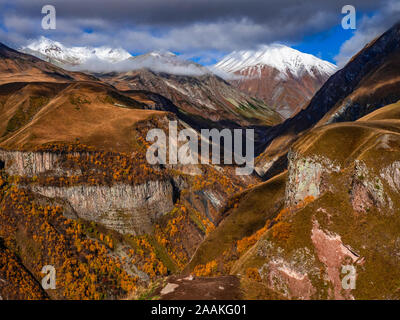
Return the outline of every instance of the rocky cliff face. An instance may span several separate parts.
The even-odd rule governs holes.
[[[393,209],[393,203],[389,195],[390,192],[397,192],[397,187],[400,182],[399,167],[397,160],[385,168],[378,169],[379,174],[374,174],[375,170],[366,166],[365,162],[357,159],[345,170],[337,163],[325,157],[316,155],[312,156],[303,156],[294,152],[289,152],[288,157],[288,180],[286,186],[286,206],[293,207],[297,205],[309,197],[316,199],[328,191],[333,192],[337,192],[342,189],[345,185],[335,185],[332,175],[346,171],[351,174],[347,180],[351,203],[354,210],[359,212],[369,210],[371,207]],[[388,184],[383,184],[384,180]]]
[[[398,191],[400,180],[400,171],[399,162],[395,161],[387,165],[380,168],[369,168],[364,161],[356,159],[345,168],[341,167],[339,163],[322,156],[303,156],[291,151],[288,155],[288,181],[286,185],[286,205],[290,207],[296,205],[302,201],[307,197],[317,198],[327,191],[336,192],[345,186],[341,185],[334,185],[331,175],[336,174],[349,175],[348,184],[351,203],[355,211],[364,211],[372,207],[393,209],[393,203],[390,197],[390,193]]]
[[[151,232],[154,221],[161,216],[173,209],[175,196],[173,184],[169,179],[150,181],[136,185],[132,185],[121,183],[116,183],[110,186],[106,185],[92,185],[84,184],[73,186],[50,186],[35,184],[30,184],[26,186],[36,193],[51,198],[61,199],[69,204],[76,216],[85,220],[98,222],[109,228],[122,233],[127,233],[136,235]],[[29,177],[40,175],[47,175],[52,177],[61,176],[68,176],[80,173],[80,169],[74,170],[67,170],[60,165],[64,155],[48,152],[31,152],[7,151],[1,150],[0,157],[4,164],[5,171],[10,175]],[[77,156],[77,152],[70,155]]]
[[[106,227],[124,234],[140,235],[152,232],[156,220],[172,210],[182,191],[190,187],[183,177],[164,177],[154,178],[138,183],[130,183],[123,181],[111,181],[111,183],[99,184],[90,183],[91,178],[87,176],[86,180],[79,179],[79,183],[60,184],[60,181],[66,181],[72,177],[82,177],[83,169],[78,166],[71,167],[65,164],[68,158],[89,159],[94,155],[88,152],[57,153],[53,152],[28,152],[0,150],[0,160],[4,167],[6,173],[11,176],[23,177],[27,182],[23,186],[36,193],[49,198],[59,199],[66,203],[69,209],[66,214],[70,218],[79,218],[100,223]],[[205,188],[191,193],[186,192],[180,199],[201,213],[211,221],[218,219],[217,213],[224,203],[224,190]],[[186,172],[189,176],[198,176],[202,174],[202,170],[196,167],[197,170]],[[97,169],[86,168],[85,173],[91,170],[95,173]],[[57,183],[47,183],[57,179]]]
[[[1,161],[3,161],[6,172],[10,175],[15,175],[31,177],[39,174],[51,171],[56,171],[55,174],[70,173],[60,169],[61,168],[57,165],[60,158],[61,158],[59,154],[47,152],[33,152],[11,151],[0,150],[0,157]]]
[[[394,209],[398,205],[396,195],[400,181],[398,160],[379,168],[371,167],[369,162],[355,159],[344,168],[333,161],[318,155],[306,156],[291,151],[289,158],[288,179],[286,185],[286,207],[290,209],[281,214],[253,248],[240,258],[233,269],[234,273],[244,274],[252,266],[256,266],[261,282],[269,288],[287,298],[294,299],[330,299],[391,298],[398,297],[397,292],[390,289],[383,289],[382,274],[397,274],[397,265],[400,252],[398,244],[398,233],[395,229],[399,222]],[[345,277],[354,271],[354,287],[347,286],[349,277]],[[378,267],[387,263],[387,270],[384,272]]]
[[[270,288],[288,298],[303,299],[317,298],[352,299],[368,296],[364,281],[379,283],[379,273],[376,264],[387,261],[392,274],[394,265],[398,259],[394,257],[387,260],[384,256],[390,252],[400,254],[398,246],[381,247],[386,241],[389,231],[371,231],[371,240],[367,241],[365,230],[360,230],[358,224],[362,223],[366,227],[377,219],[389,229],[389,224],[398,224],[398,219],[388,219],[383,217],[393,217],[397,199],[396,195],[400,181],[398,160],[380,167],[371,167],[366,161],[355,159],[344,168],[323,156],[302,156],[298,153],[289,152],[288,180],[286,186],[286,207],[292,208],[289,215],[282,219],[287,224],[290,234],[288,240],[279,239],[279,234],[274,235],[272,226],[272,237],[267,234],[254,248],[254,256],[264,262],[258,269],[262,281]],[[350,290],[343,285],[345,276],[351,270],[355,270],[355,283],[363,289],[356,291],[356,287]],[[373,294],[383,298],[387,298],[396,294],[372,289]],[[399,234],[393,238],[395,244]],[[359,231],[349,235],[355,229]],[[247,264],[242,259],[239,263]],[[374,271],[378,275],[371,275]],[[379,246],[379,250],[373,248]]]
[[[288,181],[286,187],[286,205],[289,207],[295,206],[306,198],[311,197],[314,199],[320,196],[320,194],[327,190],[328,186],[327,185],[328,175],[333,172],[339,172],[341,167],[332,161],[322,156],[302,157],[295,152],[289,152],[288,157]]]
[[[31,189],[35,192],[50,198],[60,198],[65,200],[72,206],[78,217],[85,220],[98,222],[109,228],[124,234],[129,234],[138,235],[147,233],[151,233],[155,220],[173,209],[174,205],[173,198],[173,189],[172,184],[168,181],[150,181],[142,184],[134,186],[123,184],[118,184],[111,186],[94,186],[84,185],[69,187],[50,187],[33,185]]]

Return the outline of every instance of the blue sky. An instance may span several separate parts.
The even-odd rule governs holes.
[[[332,63],[336,63],[334,59],[338,54],[342,44],[354,36],[354,30],[344,30],[341,25],[337,25],[325,31],[319,32],[320,33],[305,36],[304,38],[300,43],[292,45],[293,48],[306,53],[312,54],[324,60],[326,60]]]
[[[354,37],[356,30],[348,29],[347,30],[343,29],[341,23],[340,23],[332,27],[314,34],[305,35],[303,39],[298,43],[292,45],[293,48],[306,53],[312,54],[324,60],[326,60],[332,63],[336,63],[335,58],[338,55],[342,45],[347,41]],[[357,21],[360,22],[367,18],[374,16],[378,12],[365,12],[357,11]],[[342,19],[343,15],[339,15],[338,20]]]

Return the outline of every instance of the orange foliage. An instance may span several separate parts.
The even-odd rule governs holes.
[[[18,261],[16,256],[9,249],[5,248],[0,245],[0,278],[8,284],[2,288],[2,296],[6,299],[28,299],[26,300],[48,299],[48,298],[36,281],[25,269]]]
[[[260,229],[256,232],[250,236],[237,241],[237,249],[239,254],[243,253],[249,248],[255,244],[268,229],[270,224],[271,223],[268,219],[264,227]]]
[[[290,237],[291,227],[289,223],[283,221],[287,216],[289,214],[294,211],[302,208],[314,201],[314,196],[307,196],[306,198],[294,207],[286,207],[281,210],[273,220],[273,224],[268,220],[263,228],[260,229],[250,236],[237,241],[237,250],[240,255],[246,251],[257,242],[266,231],[273,225],[272,230],[272,235],[274,239],[286,241]]]
[[[38,281],[42,278],[41,269],[43,265],[52,265],[56,268],[58,285],[57,294],[66,299],[100,299],[124,296],[134,290],[138,279],[124,271],[120,260],[114,255],[110,255],[108,248],[98,241],[88,239],[82,231],[82,225],[77,221],[67,219],[63,216],[61,207],[56,205],[42,205],[35,203],[33,195],[27,189],[20,189],[14,185],[3,190],[3,200],[0,207],[0,237],[4,239],[5,245],[11,250],[19,250],[15,245],[15,239],[22,231],[25,236],[24,243],[32,249],[19,253],[21,259]],[[35,297],[31,294],[27,293],[26,298]]]
[[[248,278],[256,281],[259,282],[262,280],[258,270],[257,268],[247,268],[246,271],[246,277]]]
[[[149,240],[148,236],[144,235],[144,236],[133,237],[132,240],[134,244],[137,249],[130,251],[130,257],[134,259],[131,262],[138,266],[138,269],[148,274],[152,280],[158,276],[164,276],[168,274],[168,269],[163,263],[157,256],[156,249],[152,243]]]
[[[57,186],[68,186],[80,184],[99,185],[110,185],[116,182],[121,182],[129,184],[141,184],[148,181],[161,180],[167,178],[168,170],[161,171],[153,169],[148,163],[144,153],[136,153],[133,155],[108,151],[95,151],[93,147],[87,146],[77,142],[72,144],[54,143],[40,146],[35,149],[36,152],[49,152],[58,154],[61,158],[59,162],[63,169],[68,172],[77,173],[59,177],[36,176],[32,178],[23,178],[23,182],[30,183],[36,183]]]
[[[208,276],[215,275],[217,271],[217,261],[215,260],[209,262],[204,265],[197,265],[194,269],[194,274],[197,276]]]

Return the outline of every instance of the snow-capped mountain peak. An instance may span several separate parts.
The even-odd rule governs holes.
[[[104,46],[95,48],[93,47],[68,47],[56,41],[43,37],[37,40],[20,49],[20,51],[33,55],[57,65],[63,68],[73,70],[80,70],[94,72],[123,72],[141,69],[149,69],[158,72],[162,72],[183,75],[193,75],[197,76],[206,74],[210,72],[208,69],[192,61],[186,60],[171,52],[167,51],[154,51],[137,56],[133,56],[123,49]]]
[[[131,56],[128,52],[121,48],[113,48],[104,46],[96,48],[90,47],[67,47],[60,43],[42,36],[37,40],[33,41],[21,49],[21,51],[37,56],[40,58],[46,58],[52,62],[67,66],[74,66],[82,64],[91,59],[95,59],[112,63],[123,61],[131,57]]]
[[[213,67],[228,73],[237,73],[245,69],[249,68],[267,66],[274,68],[284,75],[290,74],[296,77],[301,77],[304,73],[308,73],[312,74],[317,71],[322,74],[332,75],[336,71],[337,67],[333,64],[318,58],[310,54],[303,53],[287,46],[279,44],[261,46],[258,50],[240,51],[235,51],[225,57]]]

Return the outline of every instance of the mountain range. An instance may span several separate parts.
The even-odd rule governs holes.
[[[65,68],[66,67],[78,66],[83,64],[90,60],[97,59],[104,62],[115,63],[123,61],[131,57],[131,55],[126,51],[120,48],[101,47],[97,48],[89,47],[67,47],[60,43],[61,42],[54,41],[42,36],[42,37],[35,41],[30,42],[27,46],[22,47],[19,51],[36,56],[42,59]]]
[[[400,23],[369,43],[340,70],[316,58],[280,45],[273,45],[254,51],[233,53],[213,67],[228,75],[225,79],[195,63],[168,52],[155,52],[135,57],[110,48],[70,50],[63,46],[36,47],[35,56],[0,45],[0,299],[250,299],[400,299],[399,239],[400,221],[400,99],[399,90]],[[235,165],[196,164],[192,165],[150,165],[146,159],[148,130],[158,128],[168,132],[171,120],[177,121],[178,129],[223,128],[254,128],[258,131],[255,143],[259,154],[256,159],[257,173],[247,176],[235,176]],[[40,286],[42,265],[53,265],[62,284],[54,290],[45,290]],[[113,66],[133,64],[141,68],[82,72],[95,59]],[[261,96],[266,79],[277,86],[272,92],[281,98],[269,103],[270,95]],[[347,289],[343,286],[344,268],[355,273],[356,286]],[[189,67],[205,73],[172,73],[170,68]],[[294,108],[287,107],[291,90],[298,95]],[[86,52],[72,58],[72,52]],[[316,92],[307,104],[310,91]]]
[[[233,166],[195,165],[150,166],[146,160],[147,141],[146,136],[149,129],[158,128],[168,132],[169,121],[176,120],[180,129],[191,128],[187,120],[197,123],[195,118],[190,118],[168,99],[156,93],[143,90],[120,90],[96,77],[66,70],[1,44],[0,59],[0,159],[0,279],[0,299],[7,299],[112,299],[126,297],[156,278],[182,269],[201,241],[213,228],[224,199],[259,179],[251,176],[241,178],[235,177]],[[45,260],[57,268],[57,276],[64,285],[52,292],[45,292],[36,282],[41,273],[41,263]],[[21,232],[28,237],[19,238]]]
[[[43,37],[21,49],[22,52],[29,53],[65,68],[73,70],[80,70],[99,73],[105,73],[116,72],[124,74],[144,69],[158,73],[171,74],[177,76],[210,76],[214,73],[222,77],[240,91],[263,102],[271,109],[279,113],[285,120],[302,109],[320,87],[336,70],[336,66],[311,55],[302,53],[289,47],[278,44],[262,47],[258,50],[234,52],[228,55],[215,65],[208,68],[191,61],[185,60],[170,52],[152,52],[134,57],[122,49],[79,47],[67,47],[58,42]]]

